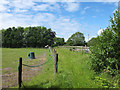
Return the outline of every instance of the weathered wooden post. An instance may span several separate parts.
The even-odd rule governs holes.
[[[22,58],[20,57],[19,61],[18,74],[18,80],[19,88],[21,88],[22,78]]]
[[[55,65],[55,73],[59,72],[58,71],[58,54],[56,54]]]

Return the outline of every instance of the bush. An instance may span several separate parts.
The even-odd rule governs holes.
[[[109,74],[114,75],[115,75],[119,72],[116,71],[120,70],[120,18],[118,13],[120,12],[118,11],[117,10],[115,14],[114,12],[114,20],[112,17],[110,21],[111,21],[111,26],[107,27],[100,36],[97,36],[96,40],[97,44],[96,42],[93,46],[90,47],[91,55],[92,60],[91,61],[92,69],[97,72],[101,72],[104,71],[104,70],[109,72]]]

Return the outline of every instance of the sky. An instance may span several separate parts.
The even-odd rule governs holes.
[[[0,29],[5,29],[11,27],[16,27],[20,26],[24,27],[33,26],[44,26],[51,29],[56,32],[56,36],[59,37],[66,39],[64,40],[66,41],[70,36],[76,32],[81,32],[84,34],[86,42],[87,40],[88,42],[88,33],[89,35],[89,39],[93,37],[96,37],[101,31],[101,29],[103,29],[107,27],[110,24],[109,19],[110,21],[110,16],[113,17],[113,13],[118,7],[118,0],[86,0],[86,2],[83,2],[83,0],[1,0],[0,3]]]

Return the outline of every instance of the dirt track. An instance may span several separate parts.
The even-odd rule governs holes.
[[[1,74],[2,78],[2,88],[7,88],[11,87],[18,86],[18,72],[13,72],[15,73],[10,73],[2,75]],[[43,68],[41,67],[43,66],[37,67],[30,68],[32,67],[25,67],[25,65],[22,73],[22,75],[23,79],[22,77],[23,82],[25,81],[29,81],[32,79],[30,78],[36,75],[41,73]],[[44,54],[36,58],[40,58],[40,63],[38,63],[35,65],[33,66],[39,65],[45,62],[46,60],[46,53],[44,53]],[[11,68],[4,68],[9,70]]]

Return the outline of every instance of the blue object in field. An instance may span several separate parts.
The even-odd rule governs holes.
[[[29,52],[28,57],[30,59],[35,59],[35,55],[34,52]]]

